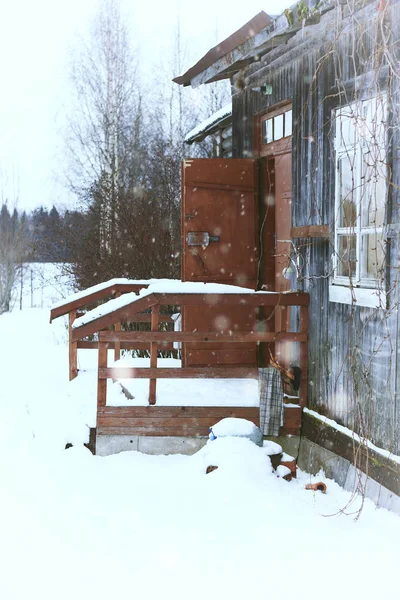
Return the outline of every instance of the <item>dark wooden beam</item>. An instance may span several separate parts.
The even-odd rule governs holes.
[[[364,444],[360,444],[358,441],[318,419],[308,413],[304,413],[303,418],[302,435],[314,443],[347,460],[363,472],[395,494],[400,495],[400,465],[394,461],[369,448]]]

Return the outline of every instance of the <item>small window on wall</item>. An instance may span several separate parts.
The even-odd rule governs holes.
[[[386,96],[382,95],[373,99],[349,105],[336,110],[334,115],[335,123],[336,174],[335,183],[335,231],[334,274],[330,292],[330,300],[339,302],[350,303],[355,301],[364,306],[381,306],[385,288],[386,244],[384,227],[387,193],[387,181],[388,175],[385,138],[387,113]]]
[[[262,122],[262,143],[265,145],[270,143],[292,135],[292,109],[285,112],[267,119]]]

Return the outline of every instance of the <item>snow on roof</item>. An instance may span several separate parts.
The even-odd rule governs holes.
[[[183,282],[175,280],[158,280],[157,283],[150,284],[148,288],[144,288],[137,294],[133,292],[125,294],[117,298],[111,300],[86,313],[81,317],[75,320],[72,326],[74,328],[78,328],[103,316],[135,302],[140,299],[153,293],[170,294],[180,293],[183,294],[241,294],[245,293],[270,294],[275,292],[262,291],[262,292],[247,288],[225,284],[194,282]]]
[[[157,279],[139,280],[133,280],[125,278],[115,278],[105,282],[95,285],[71,295],[64,299],[52,305],[52,309],[60,307],[68,303],[76,301],[89,295],[116,285],[129,285],[133,284],[138,285],[147,285],[161,281],[170,281],[168,280]]]
[[[221,122],[232,115],[232,102],[230,102],[220,109],[190,131],[185,137],[185,142],[190,143],[194,142],[196,138],[202,134],[206,134],[212,127],[215,127]]]

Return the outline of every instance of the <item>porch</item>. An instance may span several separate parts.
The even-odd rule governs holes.
[[[271,357],[280,356],[278,367],[287,373],[291,357],[296,356],[301,375],[298,394],[285,396],[284,423],[280,435],[298,435],[300,431],[302,409],[307,403],[308,294],[297,292],[258,292],[227,285],[173,282],[149,285],[138,294],[132,293],[106,303],[73,321],[71,328],[71,344],[84,346],[87,336],[97,335],[96,345],[98,349],[96,438],[125,438],[133,450],[138,440],[161,438],[181,442],[206,440],[211,426],[222,418],[231,417],[245,418],[259,425],[259,400],[257,395],[258,361],[261,348],[267,348]],[[160,324],[172,307],[182,312],[194,309],[204,315],[210,314],[208,331],[160,331]],[[254,324],[245,330],[232,327],[215,326],[211,315],[218,313],[228,314],[238,306],[254,314]],[[150,354],[146,366],[135,364],[121,364],[118,353],[114,364],[110,364],[109,351],[112,347],[133,350],[147,348]],[[159,356],[160,350],[170,349],[181,343],[182,361],[166,366]],[[122,321],[126,328],[131,322],[149,322],[149,331],[120,331]],[[121,402],[109,397],[113,382],[118,382],[118,388],[124,390]],[[213,352],[219,356],[236,357],[237,363],[212,363]],[[211,380],[214,386],[206,403],[200,392]],[[288,312],[297,310],[297,327],[292,332]],[[193,364],[190,358],[200,347],[203,364]],[[163,387],[168,381],[174,391],[166,402]],[[241,349],[247,349],[242,355],[247,362],[240,361]],[[148,393],[143,397],[143,386],[147,387]],[[249,359],[253,350],[256,360]],[[228,351],[234,347],[236,354]],[[176,381],[182,386],[177,390]],[[140,382],[141,394],[137,393]]]

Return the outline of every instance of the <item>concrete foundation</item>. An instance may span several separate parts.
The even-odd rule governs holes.
[[[370,499],[378,506],[392,511],[400,515],[400,497],[374,480],[370,478],[366,481],[366,475],[354,467],[351,462],[333,453],[303,437],[301,439],[297,463],[299,468],[312,474],[316,474],[322,469],[327,477],[333,479],[346,490],[350,492],[358,491],[362,493],[365,487],[365,496]]]
[[[202,448],[206,443],[209,438],[197,438],[162,436],[140,436],[118,435],[97,435],[96,442],[96,455],[102,456],[106,456],[124,451],[138,451],[147,454],[155,455],[170,454],[182,454],[189,455],[193,454]]]
[[[281,446],[284,452],[296,458],[298,456],[300,443],[300,436],[288,435],[286,436],[280,436],[276,437],[270,436],[265,436],[264,439],[275,442]]]

